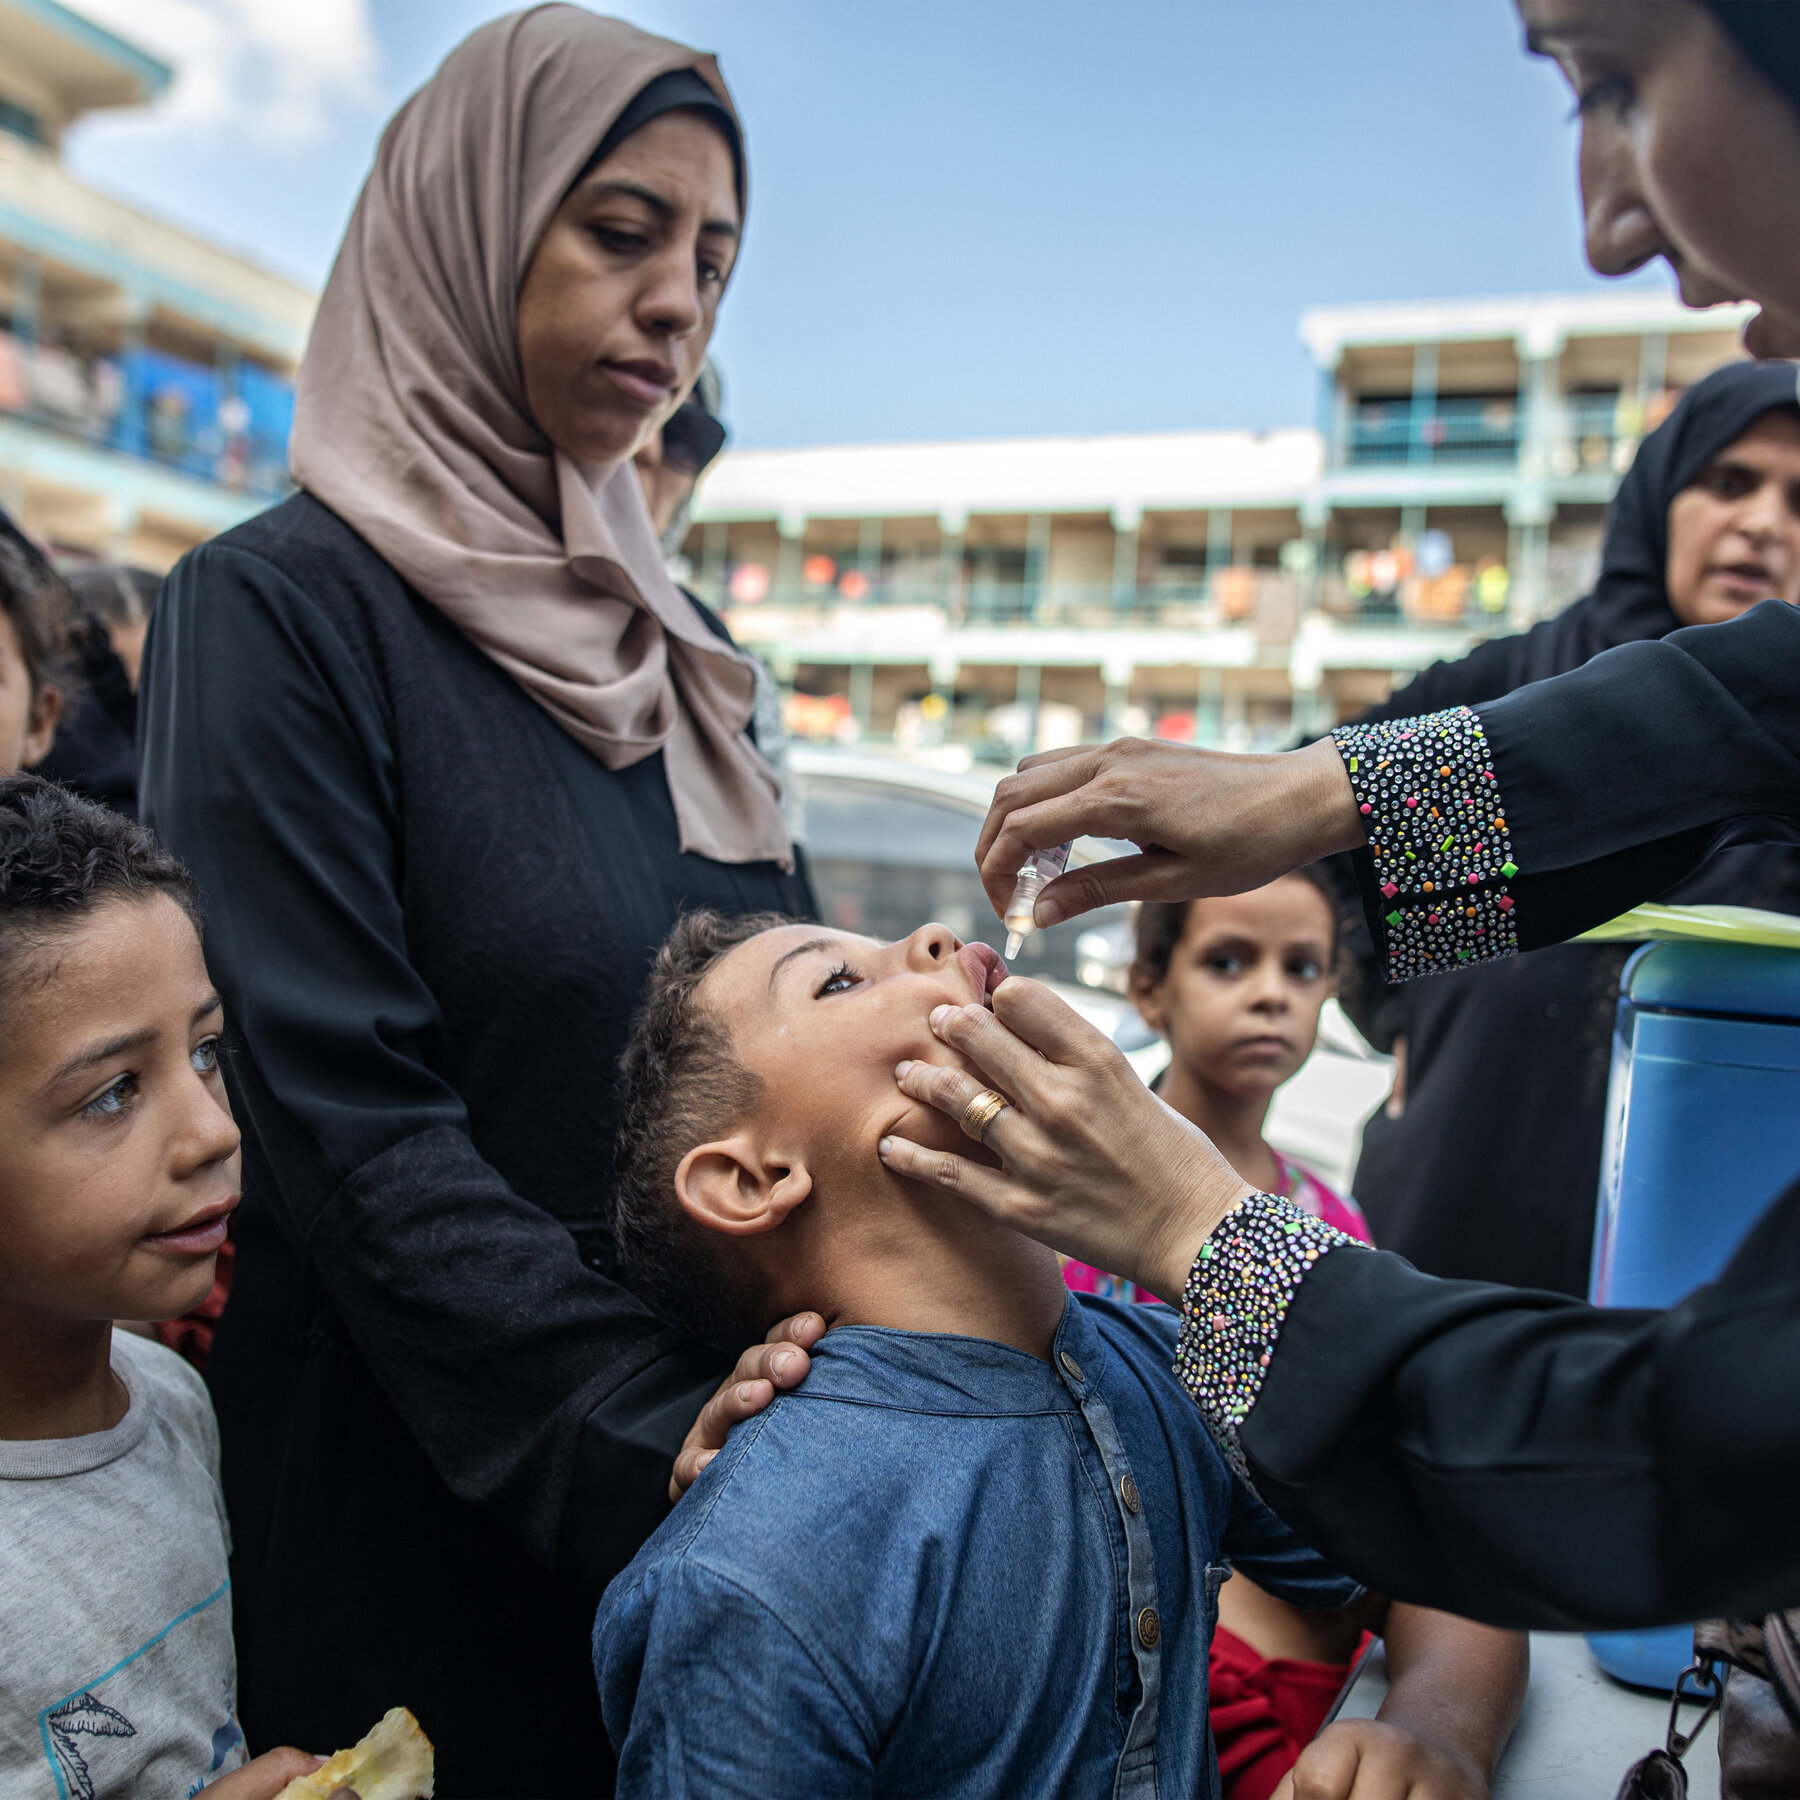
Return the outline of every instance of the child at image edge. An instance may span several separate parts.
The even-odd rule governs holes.
[[[268,1800],[319,1760],[288,1748],[249,1761],[235,1714],[235,1669],[216,1425],[201,1378],[174,1352],[113,1327],[112,1320],[162,1321],[187,1312],[208,1292],[239,1184],[238,1136],[218,1071],[220,1004],[205,971],[189,875],[139,827],[34,776],[0,778],[0,1239],[0,1737],[0,1794],[56,1800],[183,1800],[204,1788],[217,1800]]]
[[[1285,1197],[1365,1243],[1371,1238],[1360,1208],[1275,1150],[1261,1134],[1273,1095],[1300,1068],[1314,1047],[1322,1005],[1335,992],[1339,934],[1337,904],[1326,878],[1304,869],[1249,894],[1181,903],[1147,903],[1140,909],[1130,991],[1144,1020],[1170,1045],[1171,1061],[1156,1087],[1163,1100],[1204,1130],[1241,1176],[1260,1190]],[[1219,1619],[1209,1657],[1210,1704],[1224,1800],[1266,1800],[1320,1728],[1360,1646],[1362,1627],[1345,1611],[1302,1611],[1266,1591],[1241,1572],[1219,1592]],[[1075,1261],[1063,1271],[1070,1288],[1146,1299],[1115,1278]]]

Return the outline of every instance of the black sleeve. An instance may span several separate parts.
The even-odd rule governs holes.
[[[1525,658],[1523,637],[1509,635],[1488,639],[1458,659],[1431,664],[1385,700],[1358,715],[1360,722],[1413,717],[1458,705],[1477,706],[1512,691],[1519,683]],[[1537,632],[1554,621],[1544,621],[1532,629]]]
[[[1507,813],[1519,876],[1513,881],[1521,949],[1563,940],[1669,888],[1705,860],[1719,822],[1748,813],[1800,813],[1800,610],[1769,600],[1731,623],[1686,628],[1657,641],[1621,645],[1562,677],[1532,685],[1479,709]]]
[[[1339,728],[1333,733],[1364,817],[1370,845],[1351,857],[1377,962],[1390,982],[1564,941],[1666,891],[1695,872],[1719,841],[1721,825],[1748,814],[1800,814],[1800,610],[1769,600],[1731,623],[1686,628],[1660,640],[1622,645],[1561,676],[1528,685],[1476,710],[1455,707],[1423,717]]]
[[[208,908],[207,953],[239,1045],[231,1058],[232,1095],[271,1179],[259,1198],[316,1276],[375,1378],[453,1493],[499,1512],[536,1553],[590,1584],[615,1572],[661,1516],[668,1465],[703,1398],[722,1374],[622,1288],[585,1267],[566,1228],[516,1195],[473,1147],[462,1101],[429,1060],[441,1024],[434,996],[409,961],[398,848],[404,822],[388,717],[369,648],[351,644],[285,574],[242,548],[214,544],[185,559],[164,588],[146,657],[143,785],[147,820],[196,873]]]
[[[1755,1616],[1800,1602],[1800,1541],[1793,1524],[1800,1479],[1800,1183],[1772,1206],[1719,1280],[1666,1313],[1595,1309],[1557,1295],[1428,1278],[1394,1255],[1357,1251],[1324,1255],[1295,1292],[1260,1397],[1240,1430],[1257,1491],[1328,1557],[1382,1593],[1518,1629],[1627,1628],[1719,1615]]]

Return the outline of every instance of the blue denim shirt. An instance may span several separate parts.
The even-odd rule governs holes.
[[[728,1445],[602,1599],[593,1649],[607,1731],[619,1753],[619,1796],[892,1796],[1180,1798],[1218,1792],[1207,1712],[1207,1653],[1228,1558],[1264,1586],[1304,1607],[1344,1607],[1359,1594],[1230,1476],[1170,1369],[1179,1321],[1167,1308],[1079,1297],[1069,1302],[1048,1363],[989,1340],[855,1327],[828,1333],[802,1386],[732,1433]]]

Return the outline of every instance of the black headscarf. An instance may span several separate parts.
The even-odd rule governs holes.
[[[1541,621],[1525,633],[1492,640],[1458,661],[1434,664],[1363,717],[1370,720],[1406,717],[1495,699],[1523,685],[1575,669],[1603,651],[1626,642],[1660,638],[1679,626],[1665,589],[1669,505],[1715,457],[1767,412],[1784,407],[1800,411],[1800,371],[1793,362],[1730,363],[1691,386],[1660,428],[1645,438],[1612,503],[1603,546],[1601,569],[1593,590],[1551,619]]]
[[[575,187],[624,140],[665,112],[683,110],[698,113],[724,137],[733,156],[735,180],[740,209],[744,202],[744,167],[742,138],[737,122],[702,77],[691,68],[672,70],[651,80],[619,115],[569,187]]]
[[[1768,82],[1782,93],[1796,111],[1800,113],[1800,11],[1787,0],[1701,0],[1719,21],[1738,48]]]

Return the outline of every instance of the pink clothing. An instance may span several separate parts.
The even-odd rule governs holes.
[[[1372,1245],[1373,1239],[1367,1222],[1354,1198],[1338,1195],[1308,1170],[1274,1152],[1276,1162],[1284,1181],[1283,1196],[1332,1227],[1363,1243]]]
[[[1353,1198],[1336,1194],[1309,1170],[1272,1151],[1281,1177],[1279,1194],[1332,1227],[1365,1244],[1374,1242],[1365,1218]],[[1074,1292],[1086,1292],[1123,1301],[1155,1302],[1159,1297],[1130,1282],[1073,1259],[1063,1259],[1063,1272],[1066,1285]],[[1173,1305],[1180,1296],[1163,1296]]]

